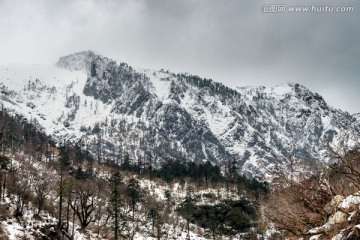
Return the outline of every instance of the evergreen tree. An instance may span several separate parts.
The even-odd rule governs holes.
[[[60,164],[60,168],[64,170],[64,168],[69,166],[71,164],[70,157],[70,148],[69,143],[67,143],[59,147],[59,156],[60,156],[59,160]]]
[[[58,228],[62,229],[62,219],[64,196],[65,195],[64,182],[65,169],[70,166],[71,163],[70,158],[70,148],[69,143],[67,143],[59,147],[59,158],[60,178],[60,182],[58,183],[59,187],[58,189],[59,203]]]
[[[232,180],[236,179],[236,178],[238,174],[237,175],[238,167],[238,163],[236,159],[235,158],[235,157],[231,160],[229,168],[230,177]]]
[[[83,159],[84,161],[85,155],[85,154],[81,147],[79,143],[78,143],[74,146],[75,156],[75,161],[78,163],[82,163]]]
[[[210,237],[214,240],[216,240],[216,236],[220,233],[220,223],[218,218],[214,212],[210,212],[207,221],[207,227],[205,234],[206,237]]]
[[[160,240],[161,236],[161,228],[163,225],[163,221],[161,216],[159,212],[157,206],[156,208],[152,207],[149,211],[147,215],[147,218],[151,221],[152,225],[152,231],[153,233],[156,227],[156,236],[158,240]]]
[[[124,160],[121,166],[122,169],[125,170],[132,170],[132,166],[131,166],[129,153],[126,153],[124,157]]]
[[[114,232],[114,239],[117,240],[121,233],[121,232],[125,226],[124,216],[125,218],[125,216],[121,209],[122,205],[122,199],[120,189],[121,184],[122,186],[122,177],[119,171],[114,172],[110,180],[111,189],[111,193],[109,201],[110,209],[109,207],[110,217],[111,215],[113,221],[112,224],[112,229]]]
[[[140,185],[139,181],[135,179],[130,179],[127,187],[126,192],[127,195],[130,199],[130,206],[133,214],[132,214],[134,219],[134,214],[136,206],[137,203],[141,200],[142,196],[141,192]]]
[[[69,178],[64,179],[63,184],[63,196],[65,199],[67,203],[66,210],[66,230],[67,232],[69,227],[70,213],[70,208],[71,202],[74,196],[75,186],[75,184],[72,178],[68,177]]]
[[[187,222],[187,229],[189,240],[190,238],[190,221],[193,213],[195,209],[194,200],[195,202],[195,197],[194,197],[192,189],[190,187],[187,189],[187,193],[184,200],[180,205],[178,211],[183,215]]]
[[[5,169],[6,171],[8,168],[9,163],[10,165],[10,158],[4,155],[0,155],[0,165],[1,169]]]
[[[167,202],[169,206],[173,204],[173,197],[170,191],[168,190],[166,190],[164,194],[165,194],[165,197]]]

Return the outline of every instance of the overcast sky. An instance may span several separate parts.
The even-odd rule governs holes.
[[[87,0],[38,1],[0,0],[0,63],[54,63],[61,56],[84,50],[93,50],[105,56],[139,67],[155,69],[169,69],[174,72],[187,72],[222,82],[231,86],[259,85],[272,86],[286,82],[296,82],[304,85],[313,91],[321,94],[330,105],[354,113],[360,112],[360,0],[261,0],[257,1],[215,0]],[[291,6],[354,6],[355,10],[350,13],[263,13],[264,5],[282,3]]]

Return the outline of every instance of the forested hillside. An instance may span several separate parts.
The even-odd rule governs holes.
[[[11,115],[3,108],[0,113],[1,147],[0,159],[1,173],[1,225],[2,239],[142,239],[184,239],[189,236],[193,239],[210,238],[214,239],[246,237],[250,239],[265,232],[265,228],[259,228],[259,202],[268,192],[269,185],[237,175],[237,161],[229,161],[229,172],[223,174],[218,167],[207,162],[198,164],[177,159],[171,159],[160,168],[154,168],[150,165],[143,167],[131,163],[127,154],[121,157],[121,165],[109,164],[100,164],[78,144],[71,144],[67,142],[57,145],[37,127],[36,121],[28,120],[16,115]]]
[[[61,57],[55,65],[12,65],[0,66],[0,93],[1,105],[14,114],[20,115],[37,122],[37,126],[58,143],[71,142],[90,152],[98,163],[120,163],[127,154],[130,162],[142,168],[148,164],[157,169],[169,159],[186,160],[197,164],[209,162],[225,172],[230,159],[236,159],[239,174],[270,180],[273,172],[280,168],[286,172],[290,172],[291,164],[288,160],[290,155],[295,155],[305,161],[316,163],[326,163],[328,152],[325,142],[337,143],[344,135],[349,135],[352,128],[360,128],[356,116],[329,106],[322,96],[297,83],[287,83],[272,87],[243,87],[231,88],[219,82],[187,73],[174,73],[168,70],[152,70],[133,67],[126,63],[117,63],[113,60],[90,51],[85,51]]]

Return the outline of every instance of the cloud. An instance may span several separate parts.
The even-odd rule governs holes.
[[[319,93],[333,106],[355,113],[360,111],[359,103],[360,98],[355,89],[360,89],[360,71],[358,65],[360,58],[360,33],[358,29],[360,22],[360,2],[352,0],[286,0],[278,1],[268,0],[248,2],[233,0],[184,0],[178,1],[156,0],[129,0],[113,1],[109,0],[23,1],[0,0],[0,63],[13,62],[55,62],[58,57],[79,51],[92,49],[106,56],[138,66],[157,69],[164,68],[177,72],[189,72],[234,86],[250,85],[263,85],[272,86],[285,82],[298,82]],[[355,13],[281,13],[267,14],[260,12],[263,4],[273,4],[281,2],[289,6],[293,5],[300,6],[310,5],[355,6]]]

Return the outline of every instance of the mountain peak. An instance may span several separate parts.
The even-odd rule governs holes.
[[[92,51],[93,50],[87,50],[89,51],[84,51],[72,54],[62,57],[61,56],[56,64],[59,68],[63,68],[72,71],[86,70],[86,64],[92,60],[97,54]]]
[[[298,83],[291,82],[288,82],[284,83],[277,85],[273,88],[274,90],[279,89],[287,89],[288,93],[293,92],[295,93],[301,91],[309,92],[310,90],[306,87]]]
[[[286,170],[288,166],[286,160],[290,154],[312,161],[326,161],[326,150],[323,141],[336,142],[342,131],[346,132],[348,127],[355,121],[354,117],[328,106],[322,97],[299,84],[287,83],[272,87],[251,87],[232,89],[211,80],[188,74],[175,74],[163,71],[150,71],[133,68],[124,63],[118,64],[113,60],[90,51],[83,51],[59,58],[58,67],[52,66],[51,73],[46,75],[40,74],[37,69],[22,75],[17,92],[0,91],[0,99],[5,107],[32,119],[36,118],[49,134],[59,141],[84,141],[84,146],[101,161],[106,160],[102,153],[112,153],[105,158],[115,159],[126,150],[131,159],[144,159],[150,149],[159,164],[172,156],[196,162],[209,161],[213,163],[224,164],[231,155],[238,160],[238,168],[242,173],[254,176],[266,176],[279,166]],[[0,72],[1,77],[11,83],[16,81],[4,74],[11,71],[5,70]],[[100,135],[102,140],[101,146],[95,144]],[[121,150],[115,150],[119,144],[119,139],[122,139]],[[277,160],[285,159],[282,163]]]

